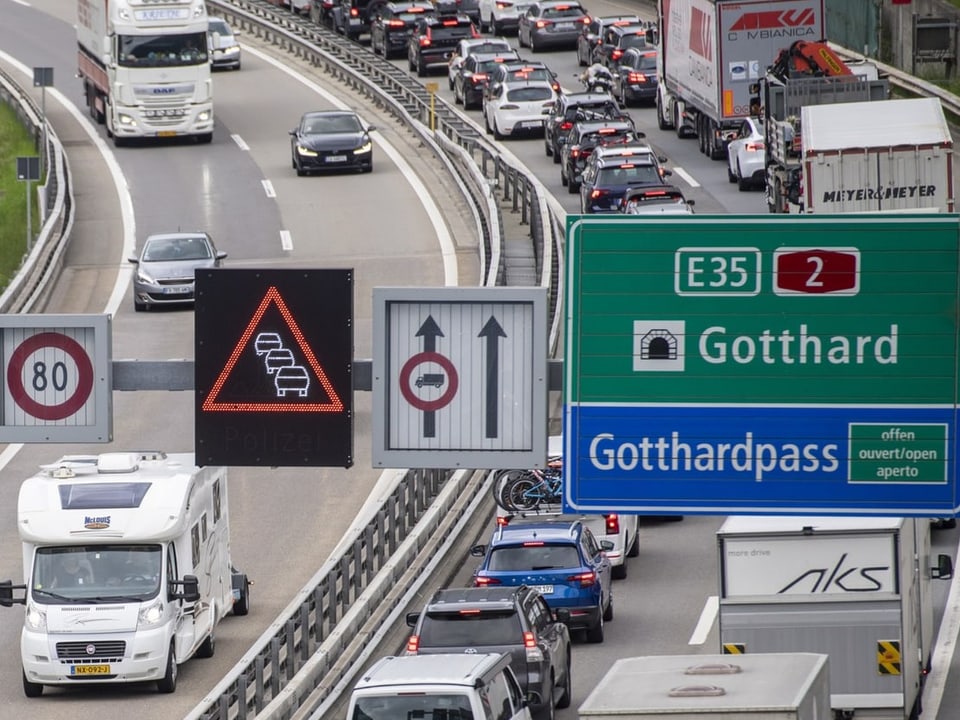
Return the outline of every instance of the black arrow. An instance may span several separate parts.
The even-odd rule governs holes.
[[[432,317],[432,315],[428,315],[416,333],[416,337],[423,337],[423,352],[436,352],[436,341],[438,337],[444,337],[444,334]],[[428,438],[435,437],[436,433],[435,418],[435,411],[423,411],[423,437]]]
[[[500,336],[506,338],[506,334],[494,316],[491,316],[477,336],[486,339],[485,367],[486,377],[486,427],[485,438],[498,438],[498,425],[499,413],[498,409],[499,383],[499,356],[498,349]]]

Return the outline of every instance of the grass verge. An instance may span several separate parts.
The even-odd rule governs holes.
[[[17,157],[34,156],[38,154],[32,138],[10,107],[0,101],[0,291],[4,290],[21,265],[27,249],[27,212],[26,205],[27,183],[17,179]],[[29,184],[31,191],[31,209],[32,229],[35,235],[40,225],[40,218],[36,192],[39,183],[33,182]]]

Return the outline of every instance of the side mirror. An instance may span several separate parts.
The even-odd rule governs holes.
[[[182,581],[175,581],[171,580],[170,584],[174,586],[181,585],[184,590],[180,593],[171,593],[172,597],[182,599],[189,603],[200,601],[199,583],[198,578],[193,575],[185,575]]]
[[[951,557],[946,554],[939,554],[938,559],[937,566],[932,569],[932,577],[935,579],[950,579],[953,575],[953,565]]]
[[[406,614],[405,619],[408,626],[412,628],[416,626],[420,616],[420,612],[411,612]]]
[[[599,543],[602,551],[607,552],[612,551],[615,547],[614,543],[608,540],[604,540]]]
[[[296,136],[297,134],[297,129],[292,129],[294,130],[290,130],[288,134],[291,136]]]
[[[377,126],[375,126],[371,125],[366,128],[367,133],[377,131]]]
[[[0,606],[7,607],[11,607],[15,604],[26,604],[26,585],[15,585],[9,580],[0,581]],[[15,599],[13,590],[24,590],[24,597]]]
[[[486,553],[486,545],[481,544],[471,547],[470,552],[471,557],[484,557]]]
[[[134,256],[135,257],[128,257],[128,260],[130,263],[137,264],[139,263],[139,258]]]
[[[671,170],[667,169],[662,169],[662,175],[663,177],[667,177],[672,176],[673,172]]]
[[[216,260],[221,260],[227,257],[228,253],[225,251],[217,251],[216,256]]]
[[[668,158],[666,156],[658,155],[657,158],[660,163],[664,163],[668,162]]]
[[[691,207],[691,208],[695,206],[696,202],[696,201],[692,199],[686,201],[687,205]]]

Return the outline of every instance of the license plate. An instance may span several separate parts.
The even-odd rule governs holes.
[[[521,127],[534,129],[542,127],[542,121],[526,121],[520,124],[523,126]]]
[[[543,595],[548,595],[554,592],[554,585],[535,585],[532,587]]]
[[[575,26],[573,23],[558,23],[555,27],[557,30],[561,30],[565,31],[569,30],[573,30]]]
[[[158,131],[157,136],[160,137],[175,137],[177,132],[168,130]]]
[[[335,155],[326,157],[326,162],[335,162],[333,163],[342,162],[346,162],[348,158],[344,155]]]
[[[170,286],[165,288],[164,289],[164,294],[188,294],[192,289],[188,286]]]
[[[107,675],[111,674],[110,664],[106,664],[104,665],[77,665],[71,666],[71,675],[77,676],[82,675]]]

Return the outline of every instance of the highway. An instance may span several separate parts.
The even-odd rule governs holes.
[[[176,226],[208,229],[228,256],[228,266],[312,266],[357,268],[355,357],[371,357],[371,288],[378,285],[477,285],[475,238],[459,209],[440,204],[446,224],[438,231],[430,198],[450,195],[433,163],[416,161],[422,152],[400,128],[355,98],[349,100],[398,148],[399,165],[378,144],[377,167],[373,175],[297,179],[290,169],[288,132],[304,110],[331,106],[326,78],[274,50],[244,37],[244,70],[215,75],[217,130],[211,146],[108,148],[128,184],[137,237]],[[184,664],[175,696],[158,696],[152,686],[46,691],[40,700],[26,701],[20,690],[17,644],[23,609],[0,609],[0,640],[12,650],[0,666],[0,700],[5,716],[47,719],[90,713],[106,720],[136,715],[148,720],[184,716],[268,626],[331,552],[377,478],[369,459],[369,394],[356,395],[355,466],[350,470],[232,468],[230,512],[235,562],[255,580],[250,616],[227,619],[218,634],[217,657]],[[559,720],[572,720],[577,704],[616,657],[649,653],[716,652],[716,627],[700,622],[716,589],[715,531],[722,519],[692,516],[680,523],[646,520],[641,523],[641,555],[632,561],[628,578],[615,584],[616,615],[602,647],[576,643],[573,708],[558,713]],[[130,237],[124,235],[121,192],[107,198],[106,168],[88,168],[97,179],[77,188],[81,218],[66,274],[50,312],[114,312],[114,357],[149,359],[192,357],[192,312],[175,311],[134,315],[128,289],[117,307],[109,308],[114,279],[125,271]],[[0,579],[23,575],[14,518],[19,479],[60,454],[146,446],[181,451],[192,449],[193,405],[188,393],[115,393],[115,442],[110,446],[28,446],[2,453]],[[55,66],[56,86],[69,101],[82,108],[79,83],[74,79],[75,49],[72,9],[60,0],[38,0],[29,4],[0,0],[0,61]],[[638,126],[668,159],[676,181],[697,203],[697,212],[761,213],[766,211],[761,191],[741,193],[727,181],[723,163],[706,160],[693,143],[657,129],[652,108],[631,108]],[[569,212],[576,212],[579,200],[560,185],[558,167],[544,154],[542,140],[507,140],[501,145],[533,171]],[[68,152],[95,155],[95,146],[48,94],[48,109],[70,127]],[[572,50],[537,54],[572,88],[579,72]],[[595,14],[610,14],[638,7],[631,3],[589,2]],[[456,276],[444,270],[443,242],[451,243],[460,262]],[[958,532],[936,533],[939,551],[953,551]],[[405,173],[407,163],[415,165],[426,194]],[[944,607],[948,583],[935,585],[938,609]],[[292,251],[281,247],[281,231],[290,232]],[[439,77],[442,97],[450,99],[444,77]]]

